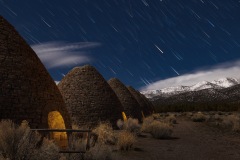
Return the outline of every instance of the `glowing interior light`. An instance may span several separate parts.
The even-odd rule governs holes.
[[[127,117],[125,113],[123,112],[122,111],[122,116],[124,121],[127,121]]]
[[[53,111],[48,114],[48,121],[49,129],[66,129],[65,124],[63,118],[59,112],[57,111]],[[66,147],[67,145],[67,136],[66,132],[52,132],[50,138],[54,139],[55,142],[61,147]]]

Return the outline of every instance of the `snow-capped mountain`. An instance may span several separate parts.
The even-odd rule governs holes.
[[[153,98],[157,96],[167,97],[173,95],[186,92],[190,90],[190,87],[188,86],[178,86],[174,87],[170,87],[158,90],[154,90],[142,91],[143,92],[140,92],[148,98]]]
[[[210,83],[215,84],[222,87],[227,88],[235,85],[240,83],[239,80],[238,80],[235,78],[220,78],[222,79],[212,81],[212,82]]]
[[[203,82],[200,82],[190,87],[190,91],[197,91],[205,89],[211,89],[209,88],[219,89],[224,88],[216,84],[214,84],[210,82],[206,81],[201,81]]]
[[[225,88],[219,89],[210,88],[208,89],[204,89],[197,91],[191,91],[174,95],[167,97],[160,97],[162,96],[155,97],[151,99],[154,106],[158,108],[161,111],[176,111],[207,110],[225,110],[223,111],[230,110],[238,110],[238,108],[240,104],[240,84],[238,84],[233,86]]]
[[[235,85],[240,84],[240,82],[238,79],[234,78],[220,78],[222,79],[211,81],[213,82],[203,81],[191,86],[182,86],[163,88],[165,89],[154,90],[142,91],[141,93],[147,97],[148,98],[153,98],[159,96],[163,97],[167,97],[178,94],[193,91],[199,91],[205,89],[221,89],[230,87]]]

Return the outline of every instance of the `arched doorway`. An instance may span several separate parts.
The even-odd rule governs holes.
[[[51,111],[53,112],[49,112],[48,117],[48,123],[49,129],[66,129],[64,120],[61,114],[57,111]],[[67,147],[68,141],[67,137],[67,133],[65,132],[52,132],[50,136],[51,136],[50,138],[55,140],[55,141],[59,146],[64,148]]]

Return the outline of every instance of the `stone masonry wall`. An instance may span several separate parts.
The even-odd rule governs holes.
[[[137,91],[132,87],[129,86],[127,87],[130,92],[140,105],[142,112],[143,110],[144,116],[146,116],[150,115],[151,111],[150,112],[148,104],[141,95],[141,93]]]
[[[141,97],[142,97],[147,104],[148,106],[148,108],[150,112],[150,114],[154,113],[155,111],[154,107],[151,101],[147,99],[144,95],[139,92]]]
[[[130,117],[140,119],[138,120],[142,121],[142,117],[141,110],[140,106],[136,100],[129,91],[126,87],[122,82],[115,78],[113,78],[108,81],[108,82],[111,87],[114,91],[118,97],[123,106],[124,110],[125,113],[128,118]]]
[[[4,18],[0,16],[0,119],[10,119],[19,124],[23,120],[27,120],[32,128],[48,128],[48,113],[52,111],[59,111],[62,115],[64,119],[67,128],[71,128],[71,120],[67,111],[62,97],[57,87],[38,57],[35,53],[14,28],[12,25],[7,22]]]
[[[110,121],[111,124],[116,127],[116,123],[118,119],[122,119],[121,111],[123,111],[123,107],[115,94],[111,88],[99,72],[93,67],[88,65],[81,67],[76,67],[69,72],[62,80],[58,85],[59,89],[63,96],[74,123],[80,126],[80,127],[85,126],[92,128],[102,121]]]

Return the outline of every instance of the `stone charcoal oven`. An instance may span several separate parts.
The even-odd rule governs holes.
[[[76,124],[82,127],[92,128],[99,124],[99,122],[103,122],[108,121],[116,128],[116,123],[118,119],[123,119],[122,116],[123,108],[119,100],[114,92],[106,81],[98,71],[93,67],[89,65],[86,65],[82,67],[76,67],[69,72],[61,81],[58,85],[59,89],[63,96],[68,109],[72,118],[74,124]]]

